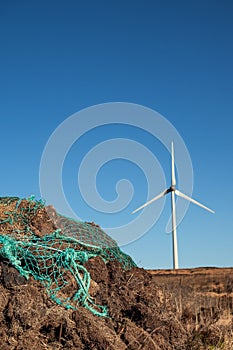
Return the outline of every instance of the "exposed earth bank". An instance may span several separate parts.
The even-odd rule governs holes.
[[[174,349],[178,350],[221,349],[229,350],[233,349],[233,309],[232,305],[233,287],[233,269],[212,269],[206,268],[174,271],[148,271],[135,267],[126,271],[118,260],[104,261],[101,256],[91,257],[84,265],[91,278],[89,293],[95,305],[103,305],[107,307],[108,317],[97,317],[83,306],[78,306],[77,310],[67,309],[50,299],[42,284],[31,276],[27,280],[23,277],[4,254],[0,254],[0,350],[50,350],[54,349],[107,350],[167,350]],[[25,200],[16,206],[16,200],[9,203],[4,199],[0,205],[0,213],[1,219],[0,232],[2,236],[18,232],[25,235],[33,232],[34,242],[36,238],[52,232],[56,229],[55,220],[51,220],[45,207],[39,206],[35,209],[34,204]],[[18,209],[21,213],[27,213],[23,221],[16,221]]]

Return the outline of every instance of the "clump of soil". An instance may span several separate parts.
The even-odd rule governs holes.
[[[169,298],[162,293],[160,289],[153,284],[151,275],[142,269],[134,268],[129,271],[123,271],[120,263],[112,261],[106,265],[100,257],[88,261],[86,266],[92,277],[91,293],[97,304],[108,305],[109,315],[108,319],[95,316],[83,307],[79,307],[77,311],[67,310],[51,301],[40,283],[32,279],[28,281],[19,275],[18,271],[9,265],[7,261],[1,260],[0,309],[0,346],[2,350],[9,349],[80,349],[185,349],[188,334],[183,325],[177,319]]]
[[[85,264],[85,268],[89,271],[91,277],[90,294],[95,304],[108,306],[108,317],[101,317],[95,316],[82,306],[78,306],[76,310],[66,309],[51,300],[42,285],[31,277],[27,280],[12,266],[8,260],[0,255],[0,350],[51,350],[55,349],[106,350],[163,350],[208,349],[208,347],[224,343],[225,339],[219,325],[218,330],[212,325],[206,325],[198,329],[193,319],[193,327],[187,327],[187,318],[191,317],[186,309],[186,318],[179,314],[171,292],[158,285],[153,275],[143,269],[135,267],[125,271],[120,261],[113,260],[106,263],[100,256],[89,259]],[[50,207],[48,211],[44,206],[40,206],[35,210],[29,210],[26,221],[17,223],[17,229],[22,230],[27,225],[38,237],[53,232],[57,227],[55,210]],[[15,207],[11,202],[8,206],[7,201],[0,205],[0,220],[3,221],[10,217]],[[0,225],[0,234],[11,234],[15,229],[10,220]],[[31,201],[24,200],[21,204],[21,208],[33,207]],[[54,220],[50,220],[53,214]]]

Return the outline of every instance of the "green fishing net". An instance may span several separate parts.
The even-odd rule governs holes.
[[[90,274],[85,267],[85,263],[91,258],[100,256],[106,264],[112,260],[120,262],[124,270],[129,269],[136,266],[132,259],[126,254],[121,251],[116,242],[107,235],[99,226],[92,223],[81,222],[58,214],[54,211],[49,210],[42,201],[38,201],[31,197],[27,199],[22,199],[15,197],[0,197],[0,256],[9,260],[12,265],[27,279],[31,276],[36,280],[40,281],[45,288],[50,298],[61,306],[75,310],[81,305],[87,308],[94,314],[100,316],[107,316],[107,310],[106,306],[95,304],[89,292],[91,281]]]

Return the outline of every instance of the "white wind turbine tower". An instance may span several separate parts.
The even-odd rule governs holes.
[[[170,188],[167,189],[138,208],[131,213],[133,214],[166,195],[171,192],[171,196],[172,218],[172,227],[173,249],[173,269],[178,269],[178,254],[177,237],[176,216],[175,198],[175,194],[178,196],[183,198],[199,206],[212,213],[214,213],[215,212],[202,204],[184,194],[178,190],[176,188],[175,167],[174,154],[174,150],[173,141],[171,144],[171,184]]]

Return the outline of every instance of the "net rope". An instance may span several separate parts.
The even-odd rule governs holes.
[[[15,197],[0,197],[0,256],[8,260],[19,272],[23,276],[27,279],[31,276],[42,284],[45,288],[50,298],[58,304],[68,309],[77,310],[79,305],[83,306],[89,310],[95,315],[103,317],[108,315],[107,307],[95,303],[89,292],[91,281],[91,277],[84,264],[90,259],[98,256],[106,263],[112,260],[119,261],[124,269],[126,270],[136,266],[132,259],[126,254],[122,252],[115,241],[111,238],[98,226],[93,223],[88,223],[82,222],[57,214],[54,219],[57,228],[51,232],[41,234],[35,226],[35,219],[42,219],[45,214],[46,208],[43,201],[38,201],[31,197],[27,199],[22,199]]]

